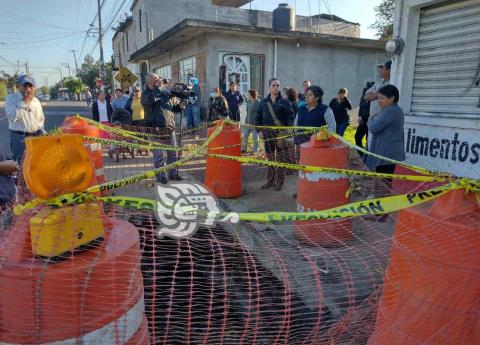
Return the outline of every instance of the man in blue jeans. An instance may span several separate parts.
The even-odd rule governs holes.
[[[174,111],[178,111],[172,104],[170,100],[171,96],[168,90],[164,88],[158,75],[152,73],[147,76],[146,86],[141,96],[141,103],[145,112],[146,127],[150,127],[151,133],[155,134],[159,137],[152,139],[156,142],[165,145],[175,146],[175,118]],[[162,149],[156,149],[152,151],[153,157],[153,164],[155,169],[161,168],[165,165],[164,158],[164,153]],[[168,175],[170,180],[177,181],[183,180],[178,174],[178,168],[169,169]],[[177,159],[176,151],[167,150],[167,165],[175,162]],[[156,181],[162,184],[167,184],[168,180],[164,172],[156,176]]]
[[[190,78],[188,82],[192,84],[192,91],[196,94],[190,96],[185,113],[186,123],[187,129],[198,128],[200,125],[200,110],[201,96],[201,92],[199,84],[199,80],[195,78]]]
[[[41,103],[36,97],[36,82],[32,75],[22,75],[17,79],[18,91],[7,96],[5,103],[5,110],[9,123],[12,156],[15,161],[19,162],[23,157],[25,149],[25,138],[31,136],[38,136],[44,134],[44,124],[45,118]]]

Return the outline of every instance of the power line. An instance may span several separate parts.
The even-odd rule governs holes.
[[[22,20],[26,20],[30,23],[28,24],[31,25],[37,23],[37,25],[41,25],[47,27],[52,27],[57,29],[61,29],[73,32],[77,32],[80,30],[75,30],[70,28],[59,26],[47,23],[40,21],[37,19],[22,15],[17,14],[4,9],[2,14],[6,16],[17,20],[16,24],[17,22],[18,24],[18,19]]]
[[[33,44],[37,43],[44,42],[59,40],[76,36],[80,35],[77,33],[73,33],[71,34],[65,35],[63,36],[50,38],[42,39],[31,41],[23,41],[19,42],[17,41],[13,43],[6,43],[6,45],[13,46],[29,44]]]
[[[85,33],[85,37],[80,52],[78,61],[82,61],[83,55],[82,57],[85,48],[87,39],[88,39],[91,32],[94,27],[94,23],[97,18],[98,18],[99,11],[96,11],[96,13],[93,19],[89,25],[89,27]],[[104,7],[106,0],[103,0],[100,6],[100,10]],[[90,5],[87,11],[88,12],[90,11],[93,1],[90,1]],[[92,55],[93,51],[98,43],[98,39],[95,45],[94,49],[92,49],[92,52],[88,55]]]
[[[105,30],[105,32],[108,31],[108,30],[111,26],[118,15],[120,11],[121,11],[125,4],[127,0],[123,0],[122,4],[121,5],[118,9],[115,15],[112,19],[109,24]]]

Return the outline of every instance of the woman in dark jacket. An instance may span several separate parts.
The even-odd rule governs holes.
[[[334,114],[336,123],[336,133],[343,137],[344,133],[350,122],[348,110],[352,110],[351,104],[348,98],[348,90],[345,88],[341,88],[338,93],[337,97],[331,100],[329,106],[332,110]]]
[[[270,92],[268,96],[260,102],[259,108],[256,115],[255,124],[258,126],[269,126],[273,127],[280,126],[293,126],[294,122],[294,112],[291,103],[280,94],[280,81],[274,78],[269,81],[269,86]],[[265,146],[265,152],[268,160],[283,162],[287,161],[287,155],[288,147],[284,145],[285,141],[274,139],[282,134],[279,131],[271,129],[262,129]],[[268,167],[267,182],[262,188],[269,188],[274,187],[275,192],[282,189],[285,177],[285,169],[281,168]]]
[[[305,99],[306,105],[302,105],[299,109],[296,125],[300,127],[321,127],[327,125],[329,130],[336,133],[336,124],[334,115],[331,109],[327,105],[323,104],[322,99],[324,92],[320,86],[314,85],[308,87],[305,94]],[[295,142],[298,146],[310,140],[310,135],[299,135],[295,137]]]

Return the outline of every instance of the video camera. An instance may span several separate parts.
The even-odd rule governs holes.
[[[188,83],[189,84],[181,83],[175,83],[172,88],[171,87],[170,93],[172,97],[176,97],[186,102],[187,101],[192,104],[196,102],[197,98],[195,91],[193,90],[193,86],[194,84],[198,84],[198,79],[192,78],[191,77]]]

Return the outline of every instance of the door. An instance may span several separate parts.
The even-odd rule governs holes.
[[[222,65],[224,65],[226,69],[226,79],[227,85],[225,85],[228,91],[228,85],[231,81],[235,81],[238,85],[238,89],[241,94],[247,94],[250,87],[250,55],[227,54],[223,54]]]

